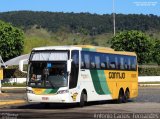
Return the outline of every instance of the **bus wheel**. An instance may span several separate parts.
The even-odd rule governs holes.
[[[119,95],[117,101],[118,104],[123,103],[125,99],[125,98],[124,94],[122,90],[120,90]]]
[[[128,102],[129,96],[130,98],[130,94],[129,90],[126,90],[125,93],[124,98],[126,99],[124,101],[125,103]]]
[[[83,91],[81,94],[79,106],[82,107],[84,106],[86,101],[87,101],[87,96]]]

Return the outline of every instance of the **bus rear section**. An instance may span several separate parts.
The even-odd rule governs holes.
[[[87,101],[93,101],[110,100],[114,100],[116,99],[119,103],[123,102],[127,102],[128,99],[137,97],[138,93],[138,75],[137,62],[137,58],[135,53],[125,52],[111,51],[107,51],[106,49],[98,51],[97,49],[89,49],[89,48],[81,51],[81,61],[80,78],[79,78],[81,82],[84,86],[87,91]]]

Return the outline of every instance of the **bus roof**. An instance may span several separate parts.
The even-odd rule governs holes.
[[[132,52],[122,51],[115,51],[114,49],[107,47],[94,46],[90,45],[72,45],[68,46],[51,46],[41,47],[31,49],[34,51],[51,50],[78,50],[87,51],[100,52],[105,53],[118,54],[129,55],[136,56],[136,53]]]

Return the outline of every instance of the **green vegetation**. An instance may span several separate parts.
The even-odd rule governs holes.
[[[46,30],[41,28],[37,29],[34,25],[33,27],[25,32],[24,49],[24,50],[23,54],[30,53],[30,52],[34,47],[47,46],[64,45],[70,45],[87,44],[103,46],[110,46],[110,44],[109,43],[112,36],[112,34],[110,33],[101,34],[94,36],[86,35],[78,33],[71,33],[69,32],[64,28],[59,29],[56,33],[50,32],[49,32]]]
[[[160,40],[156,40],[154,48],[154,50],[153,56],[155,63],[156,61],[159,66],[160,64]]]
[[[35,24],[37,28],[42,28],[47,29],[47,30],[52,32],[56,32],[62,27],[66,28],[70,33],[81,33],[93,36],[99,34],[107,33],[111,33],[113,28],[112,15],[113,14],[106,14],[102,15],[86,13],[65,13],[61,12],[57,13],[53,12],[43,12],[23,11],[15,11],[11,12],[8,12],[0,13],[0,19],[7,22],[11,23],[15,26],[23,28],[26,32],[26,30],[32,28]],[[149,14],[151,15],[147,15],[139,14],[141,15],[135,14],[130,14],[126,15],[120,14],[116,14],[116,31],[128,30],[132,30],[151,31],[160,31],[160,17],[155,15]]]
[[[15,27],[14,27],[10,24],[6,23],[2,21],[0,21],[0,47],[1,51],[0,49],[0,54],[3,58],[5,60],[18,56],[22,53],[23,49],[23,47],[24,41],[23,43],[24,38],[23,31],[22,31],[19,29]]]
[[[113,38],[111,42],[111,48],[112,48],[119,51],[128,51],[135,52],[137,55],[138,59],[138,63],[140,64],[147,63],[152,61],[153,47],[154,47],[153,40],[148,36],[142,32],[134,30],[130,31],[125,31],[121,32],[114,37]]]
[[[160,67],[156,66],[141,66],[137,69],[139,70],[139,75],[142,76],[159,76],[160,74]]]
[[[2,87],[25,87],[26,85],[26,83],[2,83]]]

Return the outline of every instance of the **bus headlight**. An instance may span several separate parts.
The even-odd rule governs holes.
[[[31,90],[27,90],[27,93],[31,93],[33,94],[35,93]]]
[[[66,90],[61,90],[57,92],[57,94],[61,94],[68,93],[70,91]]]

